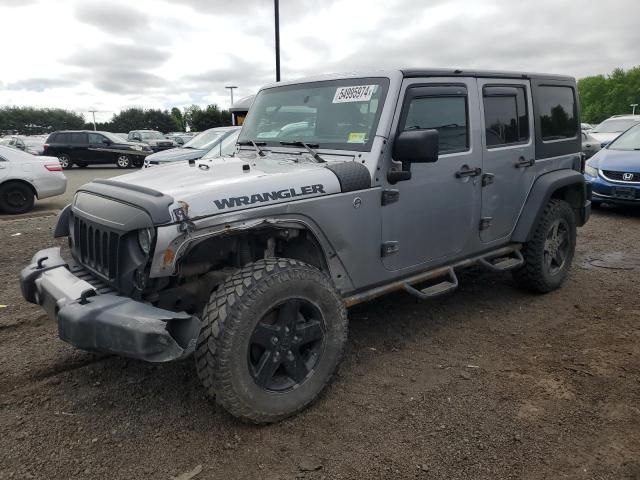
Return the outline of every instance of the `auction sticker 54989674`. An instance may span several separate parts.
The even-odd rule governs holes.
[[[341,103],[354,102],[369,101],[376,89],[377,85],[360,85],[356,86],[338,87],[334,96],[333,103]]]

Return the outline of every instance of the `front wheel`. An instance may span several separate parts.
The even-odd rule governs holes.
[[[536,227],[530,240],[524,245],[522,252],[525,262],[523,266],[513,272],[514,279],[518,285],[525,289],[541,293],[547,293],[560,287],[566,278],[574,255],[576,242],[576,222],[574,212],[570,205],[564,201],[553,198],[547,205]]]
[[[128,156],[126,155],[119,155],[116,159],[116,164],[118,168],[120,168],[125,169],[130,167],[131,166],[131,162]]]
[[[203,313],[203,322],[195,355],[198,374],[208,394],[235,417],[255,423],[268,423],[277,421],[299,412],[311,403],[329,382],[341,358],[347,336],[347,317],[345,309],[329,278],[316,268],[296,260],[279,258],[259,261],[247,266],[231,277],[213,293]]]

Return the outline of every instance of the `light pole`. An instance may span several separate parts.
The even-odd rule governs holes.
[[[233,90],[239,87],[235,86],[225,86],[226,89],[229,89],[230,93],[230,97],[231,105],[232,106],[234,102],[233,95]]]
[[[95,113],[98,111],[96,110],[89,110],[90,113],[92,113],[93,121],[94,132],[95,131],[98,129],[96,128]]]
[[[280,43],[279,20],[279,0],[274,0],[275,27],[275,50],[276,72],[276,82],[280,82]]]
[[[635,110],[638,105],[637,102],[636,104],[632,104],[630,105],[632,108],[632,115],[635,115]]]

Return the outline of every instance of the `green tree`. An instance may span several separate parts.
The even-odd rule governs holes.
[[[229,111],[219,109],[218,105],[212,104],[203,109],[195,105],[188,108],[185,115],[187,118],[190,129],[194,131],[202,131],[211,128],[231,125],[231,115]]]
[[[635,67],[626,71],[617,67],[610,75],[599,75],[582,78],[578,82],[578,86],[583,120],[590,123],[598,123],[613,115],[631,113],[631,104],[640,103],[640,67]]]
[[[180,109],[174,106],[171,110],[171,115],[178,126],[179,131],[184,131],[186,130],[185,119]]]
[[[61,109],[38,109],[30,107],[17,107],[4,107],[0,108],[0,133],[35,134],[41,134],[63,129],[80,129],[84,127],[85,121],[83,116],[73,112]]]

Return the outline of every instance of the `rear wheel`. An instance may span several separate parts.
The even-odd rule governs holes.
[[[34,194],[30,187],[22,182],[8,182],[0,186],[0,210],[6,213],[13,214],[18,214],[25,213],[31,210],[34,204]]]
[[[128,156],[123,154],[121,154],[117,156],[116,161],[116,165],[120,168],[125,169],[130,167],[131,166],[131,162]]]
[[[519,286],[528,290],[541,293],[545,293],[559,288],[566,278],[574,255],[576,242],[576,224],[574,212],[570,205],[562,200],[552,199],[547,205],[540,219],[530,240],[524,245],[522,252],[525,262],[523,266],[513,272],[514,279]]]
[[[315,399],[329,381],[341,358],[347,335],[347,318],[345,309],[329,278],[316,268],[296,260],[286,259],[261,260],[247,266],[231,277],[212,294],[203,314],[203,322],[196,352],[197,371],[207,393],[235,417],[256,423],[268,423],[280,420],[301,411]]]
[[[73,164],[68,154],[59,154],[58,157],[59,162],[63,169],[68,169],[72,168]]]

